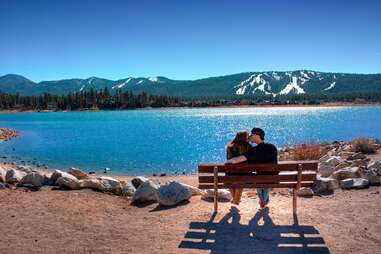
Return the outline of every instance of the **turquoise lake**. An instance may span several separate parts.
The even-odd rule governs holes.
[[[208,108],[186,109],[111,111],[89,112],[9,113],[0,113],[0,127],[7,127],[19,131],[20,136],[10,141],[0,143],[0,154],[8,159],[17,158],[26,162],[35,159],[40,164],[46,165],[50,168],[62,168],[77,167],[87,171],[101,171],[106,167],[110,168],[112,174],[134,175],[138,174],[149,175],[161,172],[172,173],[195,172],[199,162],[221,162],[225,160],[225,144],[229,142],[239,130],[251,130],[255,125],[266,130],[266,139],[279,147],[289,144],[301,143],[311,141],[329,141],[340,140],[347,141],[354,137],[365,136],[381,139],[381,107],[376,106],[363,107],[282,107],[248,108]]]

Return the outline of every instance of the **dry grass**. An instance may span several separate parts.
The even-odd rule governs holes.
[[[327,152],[325,148],[326,147],[325,145],[316,143],[312,141],[309,142],[305,144],[300,144],[296,145],[291,148],[285,148],[288,152],[286,156],[281,156],[282,160],[317,160],[321,157]]]
[[[360,138],[355,138],[350,142],[352,149],[353,152],[360,152],[364,154],[371,154],[376,152],[375,147],[374,148],[375,141],[372,139],[367,138],[363,137],[358,137]]]

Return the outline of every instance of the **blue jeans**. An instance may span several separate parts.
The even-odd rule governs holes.
[[[257,194],[259,198],[262,202],[267,203],[269,202],[269,193],[271,189],[269,188],[257,188]]]

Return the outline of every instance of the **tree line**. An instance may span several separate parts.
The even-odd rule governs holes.
[[[25,96],[14,94],[0,93],[0,110],[8,110],[12,109],[23,110],[82,110],[99,109],[103,110],[126,109],[132,109],[150,107],[207,107],[237,105],[285,105],[289,104],[316,105],[329,102],[349,102],[358,103],[381,102],[381,93],[373,92],[358,92],[334,94],[311,94],[271,96],[256,95],[244,96],[234,96],[226,98],[211,97],[195,98],[182,98],[169,96],[151,95],[144,92],[137,94],[127,91],[118,90],[112,93],[109,92],[108,87],[98,91],[93,89],[86,91],[71,93],[64,95],[55,95],[49,94]]]
[[[32,96],[22,96],[18,94],[12,94],[0,93],[0,109],[40,110],[79,110],[100,109],[104,110],[121,109],[131,109],[149,107],[164,107],[175,106],[179,104],[179,98],[168,96],[161,96],[149,95],[144,92],[136,95],[131,92],[123,92],[119,90],[112,94],[111,94],[107,88],[97,91],[93,89],[87,91],[72,93],[65,95],[52,95],[46,93],[42,95]]]

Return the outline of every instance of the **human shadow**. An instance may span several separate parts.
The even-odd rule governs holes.
[[[326,246],[324,240],[319,234],[318,230],[314,227],[310,225],[299,225],[297,216],[294,216],[294,223],[291,225],[278,225],[274,224],[269,214],[268,208],[258,211],[247,225],[240,224],[240,218],[239,210],[235,207],[231,207],[230,212],[223,217],[219,222],[214,222],[216,214],[213,214],[208,222],[190,222],[189,229],[185,234],[184,239],[177,247],[187,249],[210,250],[210,253],[259,253],[263,254],[272,253],[288,253],[292,254],[305,253],[314,253],[325,254],[330,252]]]

